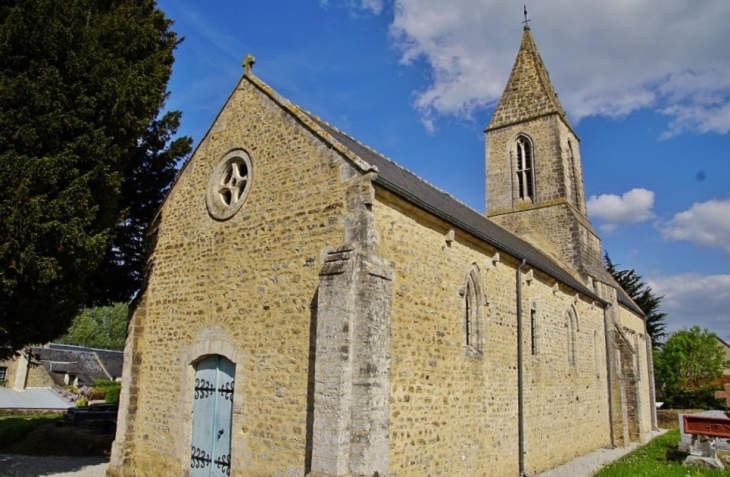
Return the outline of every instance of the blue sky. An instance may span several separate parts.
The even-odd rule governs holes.
[[[603,245],[619,268],[634,268],[663,299],[669,330],[699,325],[730,341],[730,47],[730,3],[725,0],[633,0],[629,2],[587,2],[580,0],[527,0],[532,32],[559,96],[581,141],[580,146],[591,221],[601,233]],[[175,23],[173,29],[186,39],[178,48],[167,108],[183,110],[182,132],[200,141],[242,74],[241,62],[248,52],[256,56],[255,74],[286,98],[326,120],[481,212],[485,209],[484,132],[507,79],[522,36],[522,0],[306,0],[237,1],[159,0],[159,5]]]

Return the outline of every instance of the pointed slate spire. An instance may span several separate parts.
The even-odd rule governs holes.
[[[491,130],[554,113],[558,113],[569,127],[571,127],[555,91],[531,33],[529,25],[525,24],[521,46],[505,89],[487,130]]]

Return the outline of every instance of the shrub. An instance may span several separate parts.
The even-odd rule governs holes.
[[[703,387],[705,388],[686,390],[679,390],[667,398],[664,406],[674,409],[687,409],[694,408],[708,410],[725,409],[726,405],[726,400],[715,398],[715,392],[720,389],[718,386]]]
[[[72,403],[74,403],[78,400],[79,396],[78,392],[73,387],[69,386],[65,386],[57,392],[65,399]]]
[[[121,386],[119,381],[105,380],[96,380],[95,383],[95,387],[100,388],[104,388],[104,389],[112,387],[117,387]]]
[[[107,394],[107,389],[105,388],[96,387],[92,388],[88,396],[89,400],[100,400],[105,399],[105,398]]]
[[[119,402],[119,398],[121,387],[122,386],[119,386],[115,388],[110,388],[108,389],[106,394],[105,401],[107,403],[117,403]]]
[[[121,382],[117,381],[107,380],[96,380],[95,383],[96,388],[104,391],[104,398],[106,403],[115,403],[119,402],[119,395],[121,387]]]

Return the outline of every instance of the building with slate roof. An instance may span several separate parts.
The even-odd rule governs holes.
[[[476,211],[311,113],[289,102],[252,73],[253,57],[246,57],[244,74],[172,188],[150,230],[153,245],[146,278],[128,327],[118,428],[107,475],[396,476],[507,476],[535,474],[602,447],[645,440],[655,425],[651,346],[641,311],[601,266],[601,241],[586,214],[579,141],[560,104],[529,28],[525,29],[513,71],[486,134],[487,213]]]
[[[42,347],[30,347],[22,352],[17,359],[0,362],[0,369],[4,369],[4,375],[5,386],[20,391],[30,388],[47,388],[54,387],[59,388],[66,385],[85,386],[93,386],[96,380],[116,380],[121,379],[123,364],[123,353],[119,351],[106,350],[51,343]],[[29,351],[31,359],[27,358]]]

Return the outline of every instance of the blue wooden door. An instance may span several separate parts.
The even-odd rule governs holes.
[[[204,359],[197,364],[195,378],[191,459],[191,477],[199,477],[226,476],[230,475],[231,461],[230,449],[231,445],[231,425],[234,388],[235,364],[223,356],[214,355]]]

